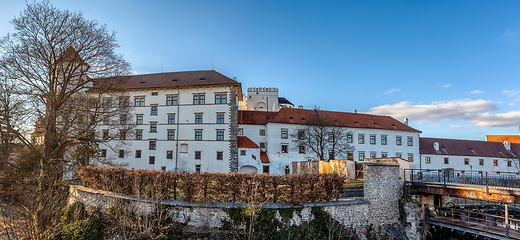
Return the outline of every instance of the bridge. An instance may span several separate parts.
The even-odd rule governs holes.
[[[494,239],[520,239],[520,208],[515,205],[520,202],[520,173],[512,172],[471,171],[448,169],[405,169],[404,174],[405,182],[411,191],[416,194],[434,195],[435,207],[427,210],[427,221],[430,225],[453,229],[464,232]],[[441,199],[443,195],[455,198],[474,199],[489,201],[496,203],[492,206],[458,206],[452,203],[443,206]]]

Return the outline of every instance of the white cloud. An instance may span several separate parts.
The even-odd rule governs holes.
[[[511,36],[515,34],[515,32],[511,31],[513,30],[507,29],[506,30],[504,34],[504,36]]]
[[[403,119],[406,117],[413,121],[420,121],[437,122],[444,119],[457,120],[466,120],[473,124],[465,127],[500,127],[517,126],[520,121],[520,110],[505,113],[491,114],[487,112],[498,110],[498,103],[480,99],[478,100],[461,99],[457,100],[438,102],[434,102],[430,104],[424,104],[414,105],[407,101],[402,102],[390,105],[384,105],[372,108],[367,112],[370,114],[385,115],[389,115],[397,119]],[[453,128],[463,127],[461,125],[449,126]]]
[[[401,89],[393,88],[389,90],[384,93],[386,95],[392,93],[397,92],[401,91],[399,90]]]
[[[450,84],[446,84],[441,86],[443,88],[448,88],[452,85]]]
[[[518,90],[511,90],[503,89],[502,92],[503,93],[510,97],[512,97],[516,95],[520,94],[520,91]]]
[[[481,90],[475,90],[469,93],[474,94],[480,94],[484,92]]]
[[[450,128],[453,129],[459,129],[464,128],[460,125],[451,125]]]

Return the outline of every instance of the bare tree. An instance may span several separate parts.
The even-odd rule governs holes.
[[[0,72],[22,90],[18,96],[26,102],[32,104],[29,113],[34,113],[33,119],[40,117],[44,130],[43,144],[40,149],[29,141],[24,133],[11,126],[7,128],[24,144],[38,153],[40,162],[36,218],[39,236],[43,235],[49,226],[54,226],[56,216],[47,213],[58,211],[63,199],[57,196],[66,190],[63,180],[64,167],[68,164],[88,164],[91,157],[97,155],[98,145],[103,140],[95,130],[97,125],[105,119],[121,119],[129,114],[131,108],[124,106],[107,104],[122,96],[117,90],[117,76],[127,74],[130,65],[119,55],[113,52],[118,45],[115,38],[115,33],[108,31],[105,25],[101,25],[95,21],[85,19],[81,14],[55,8],[48,1],[29,4],[25,10],[11,22],[14,26],[15,33],[7,36],[0,41]],[[93,85],[93,79],[115,77],[104,81],[102,89],[98,89],[94,94],[86,92]],[[130,129],[131,124],[122,124],[121,134]],[[112,99],[106,100],[107,94],[112,95]],[[125,140],[120,134],[119,139]]]
[[[315,107],[315,117],[312,119],[307,119],[307,124],[298,129],[298,135],[293,139],[300,145],[314,152],[319,160],[327,160],[339,158],[345,158],[347,151],[351,151],[354,149],[347,142],[348,134],[347,129],[340,127],[327,125],[327,122],[320,118],[320,111]]]

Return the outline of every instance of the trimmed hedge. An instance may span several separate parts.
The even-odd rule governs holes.
[[[342,191],[345,178],[336,174],[312,174],[276,175],[241,173],[194,173],[162,171],[108,167],[84,166],[77,168],[77,176],[85,186],[96,189],[126,194],[163,199],[170,199],[188,201],[266,203],[287,203],[298,204],[304,202],[312,202],[327,201],[338,199]]]

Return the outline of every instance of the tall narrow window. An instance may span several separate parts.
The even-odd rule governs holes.
[[[195,156],[193,157],[197,160],[200,160],[201,158],[201,151],[195,151]]]
[[[370,135],[370,144],[376,144],[376,136],[374,135]]]
[[[359,134],[358,137],[358,143],[360,144],[364,144],[365,142],[364,134]]]
[[[334,133],[329,133],[328,136],[328,141],[330,142],[334,142],[335,137]]]
[[[427,156],[426,158],[425,156],[425,164],[431,164],[431,157]]]
[[[106,149],[102,149],[101,153],[101,157],[106,157],[107,153],[107,150]]]
[[[120,115],[120,124],[122,125],[127,124],[127,116],[126,115],[122,115],[121,117]]]
[[[408,160],[409,162],[413,162],[413,153],[408,153]]]
[[[167,96],[166,99],[166,105],[168,106],[177,105],[177,96]]]
[[[155,156],[149,156],[149,164],[151,165],[155,164]]]
[[[282,129],[281,132],[281,139],[288,139],[288,130],[286,129]]]
[[[269,174],[270,170],[268,165],[261,166],[264,168],[262,168],[263,172],[263,173],[268,174]]]
[[[305,146],[304,145],[300,145],[299,148],[299,153],[301,154],[305,154]]]
[[[397,146],[401,146],[402,144],[402,137],[400,136],[396,136],[396,144]]]
[[[120,130],[120,136],[119,134],[120,140],[126,140],[127,132],[127,130]]]
[[[195,114],[195,124],[202,124],[203,122],[203,115],[201,114]]]
[[[151,106],[151,115],[158,115],[158,106]]]
[[[223,152],[221,151],[217,151],[216,159],[219,160],[223,160]]]
[[[217,113],[217,124],[223,124],[224,122],[224,114],[219,113],[218,115]]]
[[[175,115],[173,114],[169,114],[168,117],[168,124],[175,124]]]
[[[135,158],[141,158],[141,150],[136,150],[135,154]]]
[[[215,98],[215,104],[226,104],[227,102],[227,97],[226,93],[216,93]]]
[[[196,130],[195,133],[195,140],[197,141],[201,141],[202,139],[202,130]]]
[[[358,161],[364,161],[365,157],[365,152],[361,152],[361,150],[358,154]]]
[[[499,160],[495,159],[493,161],[493,166],[498,166],[498,161]]]
[[[444,164],[449,164],[449,159],[450,158],[446,157],[444,159]]]
[[[282,144],[281,147],[281,152],[284,153],[288,153],[288,145],[286,144]]]
[[[201,164],[196,164],[195,167],[195,171],[196,173],[200,173],[201,171]]]
[[[167,132],[167,139],[170,140],[175,140],[175,130],[171,129],[170,128]]]
[[[136,140],[142,140],[143,138],[143,131],[141,130],[136,130]]]
[[[136,115],[136,124],[138,125],[143,124],[143,115]]]
[[[157,123],[153,122],[155,123],[150,123],[150,132],[155,133],[157,132]]]
[[[119,158],[124,158],[125,152],[124,150],[119,150]]]
[[[353,135],[351,134],[347,134],[347,143],[353,143]]]
[[[413,146],[413,137],[407,137],[407,145],[409,146]]]
[[[156,150],[156,146],[157,142],[155,141],[149,141],[149,150]]]
[[[238,135],[243,135],[243,128],[239,128],[238,131]]]
[[[224,139],[224,131],[222,130],[217,130],[216,140],[219,141],[223,141]]]
[[[387,136],[383,135],[381,137],[381,144],[383,145],[387,145]]]
[[[265,131],[266,130],[262,129],[260,130],[259,131],[259,135],[261,136],[265,136]]]
[[[464,158],[464,163],[465,165],[469,165],[470,163],[470,162],[469,158]]]
[[[173,159],[173,151],[167,151],[166,154],[166,159]]]

